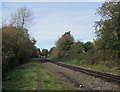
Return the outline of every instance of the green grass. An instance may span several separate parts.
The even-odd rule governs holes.
[[[42,65],[41,65],[39,69],[40,72],[42,76],[42,89],[45,90],[68,90],[68,89],[63,83],[59,77],[55,76],[52,75],[45,70]]]
[[[46,71],[40,62],[29,62],[29,63],[22,65],[18,67],[7,73],[3,76],[3,84],[2,86],[4,90],[36,90],[37,84],[38,79],[36,73],[36,69],[39,72],[42,77],[42,90],[66,90],[69,88],[65,87],[65,86],[60,79],[61,78],[52,75]],[[34,59],[29,60],[31,61],[40,61],[40,59],[38,58],[34,58]]]
[[[68,64],[73,64],[79,66],[93,69],[104,72],[108,72],[118,74],[118,70],[114,67],[110,68],[105,65],[91,65],[84,63],[81,61],[76,60],[72,60],[64,59],[56,58],[54,59],[50,59],[53,60],[58,61]]]
[[[36,67],[35,66],[32,62],[24,65],[22,65],[9,72],[3,76],[3,85],[2,86],[4,90],[35,90],[36,89],[37,81],[37,77],[35,72],[34,71]]]

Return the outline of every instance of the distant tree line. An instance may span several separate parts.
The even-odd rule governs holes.
[[[48,57],[49,56],[49,52],[48,49],[42,49],[42,51],[40,51],[40,55],[41,59],[43,57]]]
[[[29,61],[27,60],[33,57],[39,56],[39,54],[38,49],[34,46],[36,42],[37,41],[33,38],[30,38],[27,27],[27,24],[28,26],[30,22],[31,24],[32,18],[32,14],[30,10],[26,7],[21,7],[23,8],[20,8],[15,12],[11,15],[11,19],[10,23],[3,23],[1,28],[2,32],[2,69],[3,73],[4,73],[13,68],[17,66],[25,63]]]
[[[95,24],[96,36],[97,38],[92,42],[86,42],[86,43],[79,41],[75,41],[73,36],[69,33],[71,32],[67,32],[63,35],[59,39],[56,43],[56,47],[51,48],[50,52],[50,56],[53,58],[63,58],[76,59],[80,60],[85,63],[90,64],[105,64],[109,66],[109,67],[116,66],[120,63],[120,2],[104,2],[102,6],[97,9],[97,14],[101,15],[101,17],[100,21],[96,21]]]

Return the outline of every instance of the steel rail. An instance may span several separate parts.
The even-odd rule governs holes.
[[[114,82],[118,84],[120,84],[120,75],[109,73],[105,72],[101,72],[93,69],[87,68],[82,67],[70,64],[66,64],[61,62],[52,61],[47,59],[43,59],[44,61],[53,63],[57,65],[65,67],[71,69],[75,71],[81,72],[91,75],[99,77],[105,79],[109,81]]]
[[[75,84],[75,86],[82,88],[84,88],[84,85],[80,83],[76,80],[70,76],[62,72],[57,72],[59,73],[66,78],[71,82]]]

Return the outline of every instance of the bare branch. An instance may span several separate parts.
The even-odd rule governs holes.
[[[13,24],[15,26],[25,28],[23,27],[28,27],[32,22],[33,19],[31,10],[26,7],[21,7],[23,8],[18,8],[17,11],[16,10],[13,14],[12,12],[11,19],[11,24]]]

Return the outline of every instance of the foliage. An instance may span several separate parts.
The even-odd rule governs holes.
[[[82,54],[84,51],[83,43],[84,45],[84,43],[79,41],[78,42],[74,42],[72,46],[71,47],[70,51],[69,52],[69,58],[74,59],[78,59],[81,53]]]
[[[118,67],[118,65],[120,62],[120,25],[119,27],[120,23],[120,2],[104,2],[102,6],[97,9],[97,14],[101,15],[102,18],[98,21],[95,22],[96,38],[93,42],[88,42],[84,43],[79,41],[80,42],[74,42],[74,38],[72,36],[71,38],[70,32],[66,33],[58,40],[55,48],[53,49],[52,54],[51,56],[55,56],[52,58],[65,58],[78,60],[82,61],[81,60],[85,63],[90,64],[105,64],[109,66],[110,67]],[[106,62],[108,63],[103,63]]]
[[[47,57],[48,55],[49,54],[48,49],[42,49],[41,56]]]
[[[7,24],[3,23],[4,25],[3,24],[1,28],[2,32],[2,55],[3,73],[6,71],[10,70],[10,69],[15,67],[16,66],[27,62],[28,59],[32,57],[35,57],[37,53],[36,48],[34,45],[35,45],[36,41],[34,38],[31,39],[28,33],[28,28],[27,30],[26,25],[28,25],[28,21],[29,23],[33,22],[31,21],[32,15],[31,11],[27,7],[23,7],[21,8],[20,8],[15,12],[12,14],[10,23]]]
[[[9,66],[12,68],[14,66],[25,63],[28,59],[32,56],[35,49],[34,45],[30,39],[29,36],[28,31],[27,33],[26,29],[22,29],[12,26],[6,26],[2,27],[2,49],[3,65],[3,72],[6,67],[9,71],[8,65]]]
[[[94,48],[94,47],[93,43],[88,41],[89,42],[87,42],[83,44],[84,48],[84,51],[87,52],[92,49]]]
[[[53,51],[55,48],[56,47],[52,47],[49,51],[50,56],[51,56]]]
[[[105,2],[98,10],[98,15],[99,13],[102,17],[100,21],[96,22],[95,28],[96,26],[96,32],[97,38],[95,42],[95,44],[97,48],[98,52],[104,54],[104,57],[100,57],[104,59],[102,60],[115,60],[113,61],[118,62],[120,59],[120,25],[119,27],[120,21],[119,22],[120,18],[120,2]]]
[[[69,50],[70,50],[73,43],[74,43],[74,39],[70,33],[71,32],[66,32],[63,36],[62,34],[62,38],[61,36],[58,41],[56,43],[56,48],[53,50],[57,52],[55,53],[57,57],[67,57],[68,55]]]

